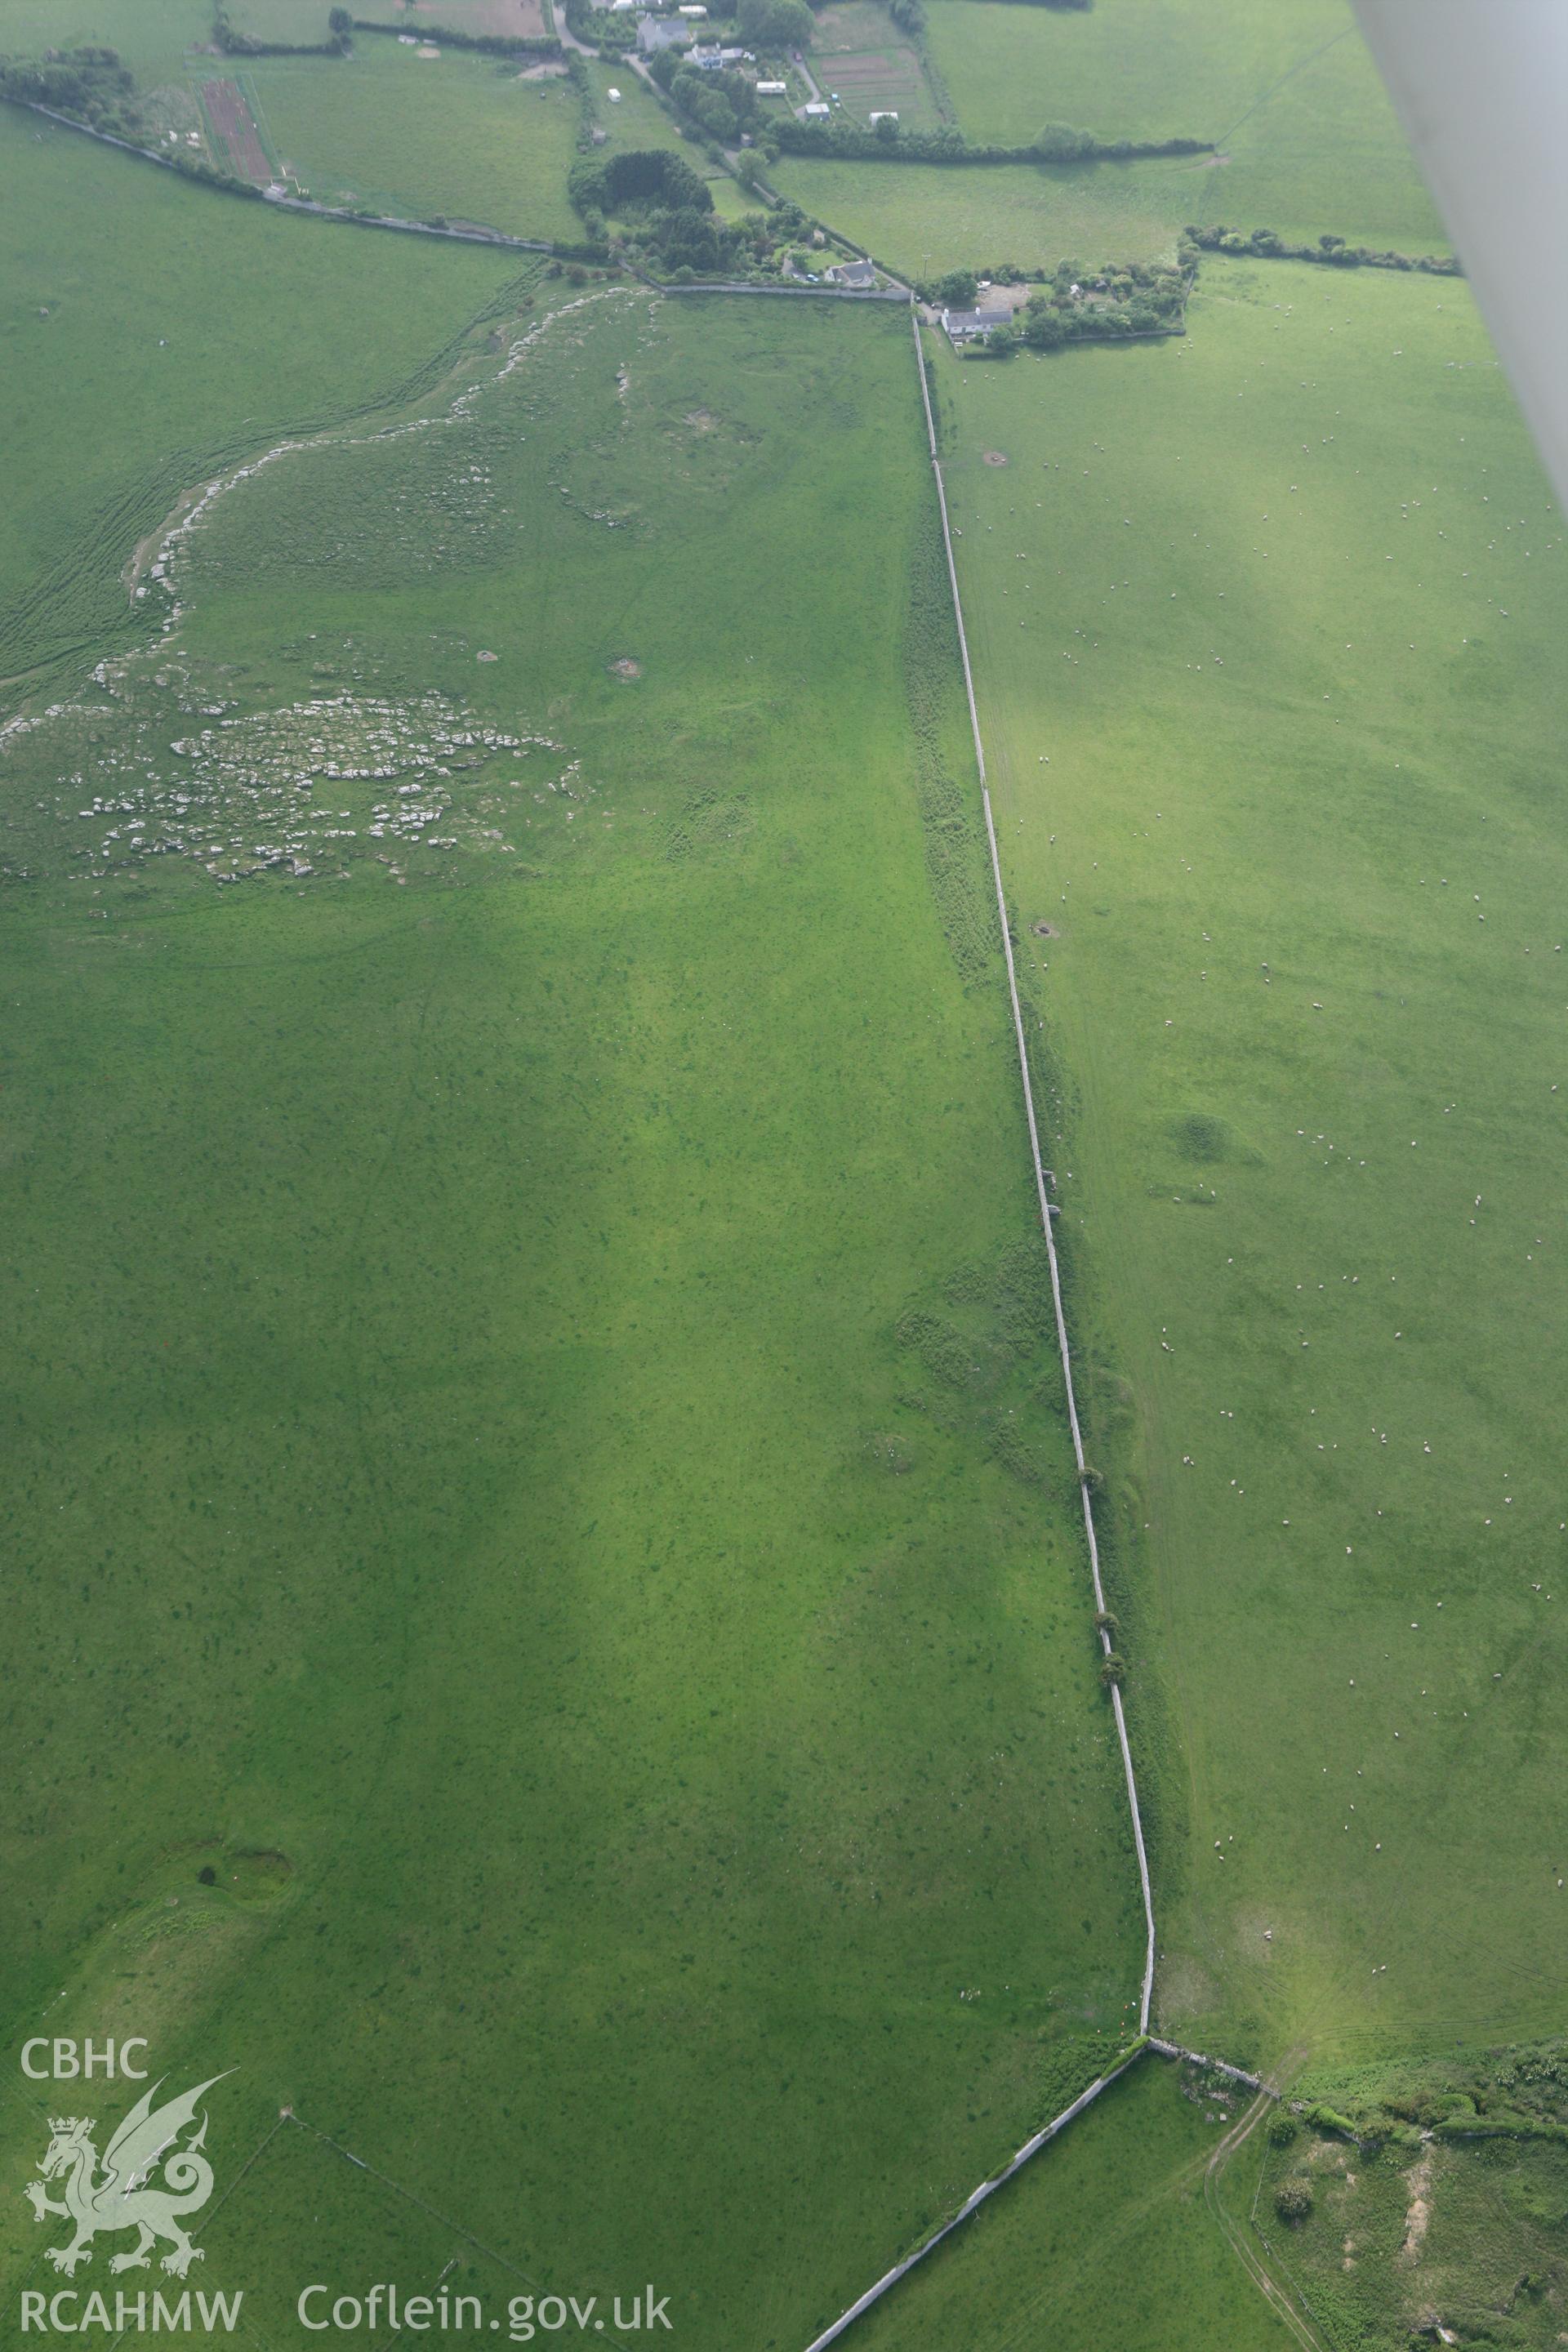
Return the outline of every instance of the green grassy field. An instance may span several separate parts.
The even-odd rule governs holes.
[[[212,18],[206,0],[6,0],[4,43],[6,55],[37,55],[49,47],[64,47],[90,43],[114,47],[145,89],[183,81],[192,59],[189,53],[210,43]]]
[[[216,467],[253,452],[281,432],[370,413],[413,381],[442,376],[461,360],[472,322],[518,278],[518,257],[276,216],[258,205],[200,191],[78,135],[0,109],[0,153],[13,198],[0,213],[0,341],[7,382],[9,478],[0,549],[0,678],[113,650],[136,625],[121,575],[143,535]],[[235,299],[237,286],[266,289],[266,299]]]
[[[840,54],[856,54],[889,46],[908,47],[879,0],[833,0],[816,12],[816,27],[812,41],[812,57],[826,61]]]
[[[499,33],[534,37],[546,29],[539,0],[428,0],[405,11],[402,0],[387,0],[387,5],[366,9],[363,13],[378,22],[395,24],[416,35],[426,25],[478,35]],[[308,45],[326,42],[330,36],[328,18],[331,0],[226,0],[230,20],[239,31],[261,40]],[[362,47],[376,37],[363,34],[358,37]]]
[[[867,2352],[931,2352],[961,2345],[974,2352],[1102,2352],[1110,2346],[1148,2352],[1284,2352],[1293,2340],[1252,2284],[1205,2200],[1205,2173],[1218,2148],[1245,2115],[1246,2100],[1159,2060],[1144,2059],[1090,2109],[858,2326],[855,2340]]]
[[[8,1322],[5,1532],[26,1669],[9,1697],[5,2034],[143,2032],[176,2080],[237,2068],[212,2104],[223,2205],[200,2284],[248,2292],[248,2345],[275,2352],[306,2277],[529,2295],[661,2291],[697,2352],[792,2352],[1097,2071],[1134,2018],[1142,1919],[1104,1701],[906,320],[870,310],[572,289],[509,257],[277,217],[0,110],[12,495],[0,535],[0,707],[38,722],[0,742]],[[985,363],[931,341],[952,519],[1030,1033],[1156,1881],[1158,2023],[1358,2117],[1209,2162],[1241,2106],[1146,2061],[858,2331],[882,2352],[1274,2352],[1285,2340],[1237,2247],[1305,2297],[1330,2352],[1390,2352],[1430,2318],[1545,2352],[1564,2308],[1557,2064],[1500,2047],[1560,2026],[1563,1548],[1564,859],[1554,822],[1565,599],[1563,529],[1462,283],[1205,258],[1184,341]],[[1078,13],[932,0],[931,41],[969,135],[1215,133],[1226,163],[959,170],[783,160],[777,186],[900,270],[1167,254],[1191,217],[1428,247],[1443,242],[1340,0],[1139,0]],[[268,140],[318,194],[571,237],[572,88],[363,37],[353,59],[247,64]],[[6,44],[112,39],[149,84],[204,73],[205,10],[16,0]],[[12,2069],[0,2116],[0,2286],[56,2284],[21,2195],[59,2098]],[[589,62],[611,145],[689,145],[629,69]],[[226,488],[189,537],[165,538],[181,496],[289,436],[310,442]],[[819,79],[879,46],[879,10],[825,11]],[[1419,2133],[1530,2103],[1531,2130],[1479,2143]],[[1315,2199],[1294,2228],[1272,2206],[1295,2177]]]
[[[1144,165],[1150,200],[1167,205],[1173,226],[1188,219],[1277,227],[1299,237],[1331,230],[1350,239],[1424,250],[1446,249],[1446,240],[1345,0],[1282,0],[1264,10],[1239,0],[1102,0],[1089,13],[1024,9],[1001,0],[930,0],[928,42],[967,136],[979,142],[1028,142],[1046,121],[1068,121],[1109,139],[1156,140],[1178,135],[1216,140],[1228,160],[1222,167]]]
[[[612,65],[595,57],[584,61],[592,84],[599,125],[605,131],[605,152],[630,149],[671,148],[684,154],[696,171],[710,169],[697,142],[685,138],[671,114],[658,100],[638,76],[624,62]],[[610,101],[606,94],[612,87],[621,93],[617,101]]]
[[[1084,167],[915,165],[785,157],[769,170],[770,183],[812,215],[856,240],[897,271],[921,278],[957,267],[1012,262],[1027,268],[1050,268],[1064,257],[1151,259],[1174,254],[1178,225],[1131,166],[1107,163]]]
[[[1563,1113],[1563,854],[1553,819],[1564,593],[1562,527],[1466,292],[1451,283],[1225,266],[1205,269],[1184,343],[990,366],[937,359],[954,442],[950,486],[1010,887],[1029,935],[1030,963],[1065,1091],[1049,1111],[1097,1451],[1115,1461],[1116,1581],[1136,1618],[1132,1722],[1167,1705],[1180,1742],[1145,1751],[1158,1824],[1159,2015],[1202,2047],[1375,2051],[1551,2029],[1565,1895],[1556,1833],[1564,1531],[1554,1407],[1563,1381],[1563,1236],[1553,1174]]]
[[[233,2173],[287,2103],[551,2289],[658,2281],[690,2345],[797,2344],[1095,2071],[1130,2015],[1142,1941],[1122,1790],[1103,1697],[965,758],[964,719],[903,315],[612,293],[464,373],[479,390],[394,436],[371,426],[269,466],[220,499],[174,562],[181,633],[6,753],[8,1222],[14,1237],[6,1525],[30,1674],[15,1690],[8,2031],[140,2021],[161,2067],[198,2078],[230,2064],[210,2143]],[[273,2341],[302,2276],[367,2278],[356,2173],[337,2168],[341,2198],[253,2277],[257,2326]],[[37,2277],[44,2232],[5,2197],[5,2276]],[[211,2222],[213,2280],[246,2274],[250,2188],[233,2239]],[[17,2187],[39,2152],[24,2115],[3,2160]]]
[[[427,58],[391,38],[365,35],[347,59],[260,59],[250,69],[272,145],[315,196],[324,202],[359,201],[411,216],[470,220],[516,235],[571,240],[582,232],[566,196],[566,177],[575,153],[579,106],[569,83],[556,77],[528,80],[525,68],[450,49]]]
[[[329,0],[227,0],[228,16],[238,31],[265,41],[307,45],[324,43],[329,37]],[[385,13],[389,21],[396,12],[390,5]]]
[[[606,134],[601,153],[612,153],[618,149],[675,149],[710,185],[719,215],[734,219],[757,207],[757,199],[741,187],[726,169],[709,161],[698,142],[683,137],[678,124],[635,72],[624,63],[611,66],[595,58],[584,61],[594,88],[598,122]],[[606,95],[611,87],[620,91],[619,100],[611,101]]]

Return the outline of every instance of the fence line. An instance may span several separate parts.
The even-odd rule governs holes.
[[[911,308],[910,320],[971,721],[1007,979],[1041,1224],[1047,1244],[1056,1324],[1097,1610],[1103,1615],[1105,1603],[1088,1468],[1078,1412],[1058,1254],[1052,1230],[1052,1205],[1047,1196],[1005,898],[942,471],[918,320]],[[1138,1861],[1146,1927],[1146,1958],[1140,1999],[1139,2032],[1148,2032],[1155,1951],[1155,1933],[1152,1890],[1136,1783],[1121,1691],[1112,1682],[1110,1696],[1123,1767]],[[1099,1627],[1103,1656],[1110,1657],[1112,1646],[1108,1628]]]
[[[665,283],[646,278],[644,281],[662,293],[673,295],[713,294],[777,295],[791,299],[833,299],[853,302],[892,301],[907,305],[911,298],[904,287],[852,289],[834,287],[791,286],[740,281],[718,282]]]
[[[186,183],[221,194],[267,204],[273,208],[365,227],[512,250],[554,254],[561,249],[549,241],[523,238],[478,226],[468,228],[440,227],[432,224],[352,211],[246,184],[230,184],[220,178],[184,170],[175,159],[102,131],[37,100],[16,100],[12,102],[67,129],[171,173]]]
[[[1280,2095],[1277,2089],[1259,2076],[1226,2062],[1151,2035],[1150,2046],[1163,2056],[1187,2062],[1218,2073],[1271,2098],[1278,2099]]]
[[[910,320],[976,761],[1019,1063],[1040,1222],[1047,1247],[1054,1310],[1097,1609],[1102,1614],[1105,1605],[1089,1485],[1077,1407],[1063,1297],[1034,1102],[1032,1082],[975,694],[918,316],[911,304]],[[1002,2171],[979,2186],[942,2228],[883,2275],[807,2347],[805,2352],[822,2352],[976,2210],[978,2207],[1081,2113],[1149,2047],[1148,2032],[1155,1950],[1155,1934],[1151,1884],[1134,1773],[1120,1689],[1112,1683],[1110,1692],[1137,1853],[1146,1927],[1146,1956],[1140,1999],[1139,2042],[1117,2067],[1100,2078],[1023,2146]],[[1103,1656],[1111,1654],[1109,1631],[1099,1627]],[[1158,2043],[1164,2055],[1186,2055],[1169,2043]]]
[[[825,2352],[859,2316],[926,2257],[1046,2145],[1082,2112],[1140,2057],[1147,2043],[1140,2042],[1115,2068],[1094,2081],[1072,2104],[1025,2143],[1004,2169],[980,2185],[944,2225],[882,2276],[806,2347],[806,2352]]]

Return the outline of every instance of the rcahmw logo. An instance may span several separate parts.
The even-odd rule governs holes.
[[[143,2094],[114,2131],[100,2159],[95,2141],[96,2120],[89,2116],[62,2116],[50,2118],[51,2139],[37,2167],[39,2177],[24,2189],[38,2222],[57,2215],[73,2225],[69,2240],[45,2249],[45,2259],[68,2277],[92,2259],[93,2238],[135,2230],[136,2245],[111,2257],[109,2267],[113,2273],[149,2266],[153,2247],[167,2243],[161,2268],[181,2280],[204,2251],[193,2244],[184,2223],[207,2202],[214,2187],[214,2172],[203,2151],[207,2127],[205,2115],[183,2146],[180,2137],[195,2120],[202,2098],[220,2075],[154,2107],[160,2083]],[[29,2291],[23,2295],[23,2327],[47,2326],[68,2331],[110,2323],[103,2296],[89,2295],[79,2315],[72,2315],[80,2298],[74,2291],[51,2297]],[[235,2326],[243,2294],[197,2298],[203,2327]],[[153,2327],[188,2327],[189,2294],[170,2305],[161,2296],[153,2297]],[[116,2302],[144,2312],[145,2299],[118,2296]],[[148,2325],[145,2315],[118,2321],[121,2327]],[[49,2196],[50,2183],[59,2183],[60,2195]]]
[[[167,2297],[161,2292],[128,2294],[120,2289],[111,2296],[64,2288],[48,2296],[43,2291],[23,2290],[21,2299],[23,2331],[79,2332],[99,2326],[117,2336],[132,2329],[155,2332],[233,2331],[238,2324],[244,2290],[230,2294],[185,2292]]]

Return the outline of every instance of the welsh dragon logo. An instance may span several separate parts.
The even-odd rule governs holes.
[[[200,2101],[219,2075],[153,2109],[158,2083],[142,2095],[114,2132],[101,2159],[94,2144],[95,2118],[70,2116],[50,2118],[51,2141],[38,2167],[39,2177],[23,2190],[39,2221],[53,2214],[68,2219],[75,2226],[71,2242],[46,2249],[46,2259],[68,2276],[91,2258],[91,2240],[100,2232],[112,2234],[134,2228],[140,2232],[137,2246],[110,2258],[112,2273],[147,2265],[156,2242],[167,2240],[172,2250],[161,2260],[163,2271],[182,2278],[204,2252],[191,2243],[182,2221],[205,2205],[215,2183],[212,2168],[203,2153],[207,2118],[182,2147],[174,2144],[196,2114]],[[63,2202],[49,2198],[43,2184],[64,2178]],[[161,2183],[147,2185],[161,2167]]]

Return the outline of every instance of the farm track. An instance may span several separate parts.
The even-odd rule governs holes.
[[[1263,2089],[1242,2118],[1212,2150],[1205,2167],[1203,2199],[1223,2236],[1252,2282],[1305,2352],[1327,2352],[1323,2341],[1296,2300],[1278,2280],[1249,2241],[1248,2235],[1226,2209],[1218,2187],[1226,2168],[1268,2111],[1274,2093]],[[1293,2052],[1286,2065],[1300,2063],[1303,2052]]]

